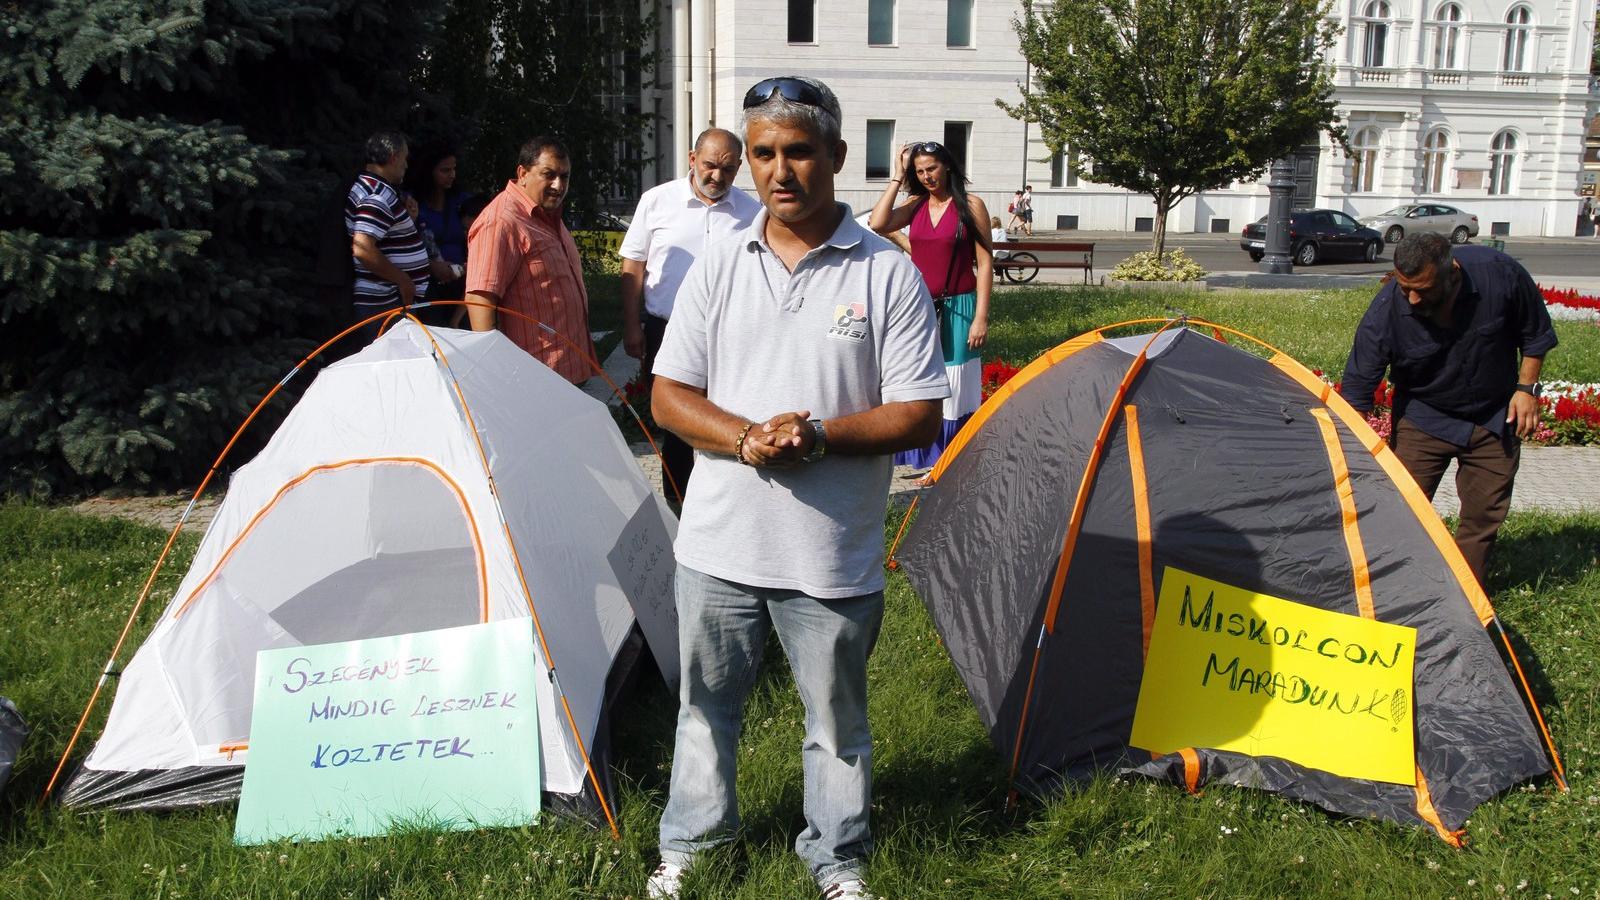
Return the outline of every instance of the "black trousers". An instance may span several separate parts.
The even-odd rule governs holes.
[[[694,464],[693,448],[676,435],[664,429],[656,429],[654,436],[660,448],[665,467],[663,488],[666,498],[680,504],[686,492]],[[654,361],[661,346],[668,320],[647,314],[644,323],[644,353],[641,363],[642,380],[647,389],[652,386]]]

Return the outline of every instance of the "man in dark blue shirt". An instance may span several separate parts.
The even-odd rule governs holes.
[[[1541,294],[1527,270],[1506,254],[1480,246],[1452,247],[1443,234],[1413,234],[1396,246],[1394,278],[1379,291],[1358,327],[1339,391],[1359,412],[1371,411],[1375,392],[1387,369],[1394,391],[1391,446],[1430,499],[1451,460],[1457,461],[1457,488],[1462,507],[1455,541],[1481,583],[1488,554],[1509,508],[1521,441],[1537,427],[1542,359],[1558,342]]]

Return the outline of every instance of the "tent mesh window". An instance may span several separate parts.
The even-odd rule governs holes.
[[[481,553],[456,489],[427,464],[383,460],[312,471],[291,482],[266,506],[178,610],[179,626],[168,633],[160,651],[169,662],[173,685],[200,745],[225,743],[248,737],[254,665],[238,666],[237,659],[253,659],[257,650],[418,632],[481,622]]]

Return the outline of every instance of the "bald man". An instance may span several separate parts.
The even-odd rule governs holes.
[[[621,257],[624,348],[629,355],[640,359],[646,387],[650,386],[655,355],[661,344],[677,291],[691,264],[713,243],[748,228],[761,208],[760,202],[732,184],[741,166],[742,141],[730,131],[714,128],[701,132],[688,156],[689,171],[686,177],[652,188],[642,196],[618,253]],[[693,449],[671,432],[663,432],[662,451],[670,481],[663,486],[667,497],[676,501],[685,492],[693,465]]]

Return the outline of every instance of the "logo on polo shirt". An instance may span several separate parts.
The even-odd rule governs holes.
[[[828,337],[860,343],[866,339],[868,332],[868,323],[866,305],[862,302],[851,302],[853,303],[836,305],[833,323],[828,330]]]

